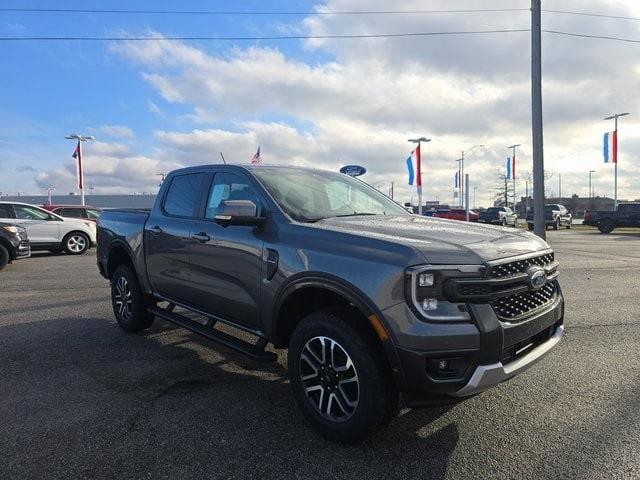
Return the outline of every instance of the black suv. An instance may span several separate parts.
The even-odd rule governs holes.
[[[6,223],[0,222],[0,271],[9,263],[14,260],[25,258],[31,256],[31,249],[26,230],[22,227]]]
[[[291,387],[301,409],[326,438],[354,443],[374,432],[395,416],[401,393],[407,406],[423,406],[438,401],[470,397],[512,377],[537,362],[559,342],[563,332],[564,305],[554,253],[543,240],[527,232],[414,215],[362,181],[336,172],[269,166],[208,165],[173,171],[163,183],[151,212],[124,210],[104,211],[98,220],[98,269],[110,281],[113,310],[119,326],[129,333],[150,328],[155,317],[181,326],[262,362],[277,361],[276,353],[264,348],[270,343],[276,349],[288,349],[288,365]]]

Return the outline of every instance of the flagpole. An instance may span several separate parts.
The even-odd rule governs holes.
[[[92,136],[88,136],[76,134],[72,134],[65,137],[66,139],[70,139],[77,140],[78,144],[77,148],[78,150],[78,157],[77,161],[78,171],[78,185],[80,190],[81,196],[81,205],[84,206],[85,204],[84,187],[84,171],[82,159],[82,142],[89,141],[93,141],[95,138]]]
[[[618,148],[617,141],[618,121],[618,117],[616,114],[614,122],[614,136],[613,138],[616,143],[614,153],[615,157],[614,168],[614,210],[617,210],[618,200],[618,188],[617,183],[618,175],[617,146]]]
[[[421,161],[421,142],[429,142],[432,140],[425,137],[420,137],[413,139],[408,139],[409,142],[413,143],[417,143],[417,157],[416,155],[417,170],[416,174],[417,178],[416,180],[419,206],[418,204],[418,214],[422,216],[422,194]]]

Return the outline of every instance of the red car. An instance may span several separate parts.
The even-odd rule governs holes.
[[[440,211],[434,214],[433,217],[450,219],[455,220],[465,221],[466,217],[465,210],[463,209],[451,209],[451,210],[443,212]],[[479,215],[475,212],[469,209],[469,222],[478,222]]]
[[[47,210],[57,214],[63,217],[74,218],[80,218],[96,222],[102,210],[99,208],[90,206],[72,205],[43,205],[42,207]]]

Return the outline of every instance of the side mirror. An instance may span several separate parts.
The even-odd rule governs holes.
[[[250,200],[227,200],[221,202],[214,220],[219,224],[223,226],[235,225],[252,226],[259,226],[266,218],[259,216],[258,208],[254,202]]]

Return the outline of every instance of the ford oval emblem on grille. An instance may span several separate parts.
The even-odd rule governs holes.
[[[547,276],[545,271],[542,267],[534,266],[527,269],[528,281],[529,285],[533,290],[537,290],[541,288],[546,284],[547,280]]]

